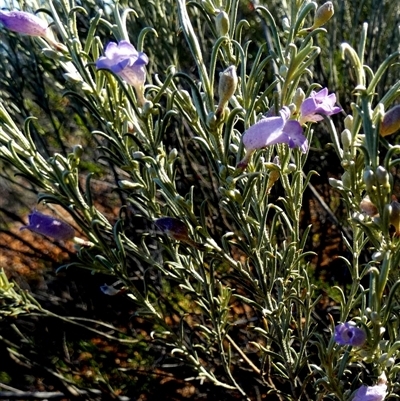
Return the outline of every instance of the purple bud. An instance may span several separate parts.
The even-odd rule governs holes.
[[[37,36],[46,37],[47,33],[48,25],[45,21],[33,14],[27,12],[21,11],[8,11],[0,10],[0,21],[8,30],[32,36]]]
[[[398,105],[394,107],[387,111],[383,117],[380,127],[380,135],[383,136],[391,135],[400,129],[400,105]]]
[[[351,322],[341,323],[335,327],[334,339],[338,344],[343,345],[348,345],[361,347],[365,343],[366,339],[366,333],[360,328],[356,327],[355,323],[350,321]]]
[[[28,229],[32,231],[46,236],[51,237],[57,240],[68,240],[74,238],[75,234],[74,229],[68,224],[63,221],[41,213],[35,210],[28,215],[29,224],[20,228],[20,230]]]

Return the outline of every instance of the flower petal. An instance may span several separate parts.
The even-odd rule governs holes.
[[[378,384],[380,385],[370,386],[362,385],[357,391],[354,396],[353,401],[382,401],[385,399],[387,392],[387,386],[384,384]]]
[[[292,120],[286,122],[283,131],[283,133],[287,135],[290,141],[288,144],[291,148],[295,147],[299,147],[301,149],[302,153],[306,153],[308,149],[308,142],[306,138],[303,134],[303,130],[300,125],[298,121]]]
[[[113,64],[114,64],[112,60],[104,56],[101,56],[96,62],[96,68],[99,69],[110,69]]]
[[[264,118],[260,121],[247,129],[243,135],[242,140],[248,155],[255,150],[263,148],[267,146],[284,143],[288,144],[291,148],[296,147],[300,147],[303,153],[307,152],[308,144],[306,139],[303,134],[303,131],[298,121],[292,120],[288,120],[290,116],[290,109],[285,106],[279,112],[280,116]]]
[[[335,106],[336,100],[336,95],[333,93],[328,95],[328,88],[323,88],[318,92],[312,91],[309,97],[303,101],[300,107],[300,123],[303,124],[307,122],[315,122],[323,120],[323,115],[329,116],[338,113],[343,110],[339,106]]]
[[[138,52],[132,44],[127,41],[123,40],[117,44],[114,42],[110,42],[105,49],[105,56],[100,57],[96,62],[96,67],[99,69],[107,69],[118,75],[129,84],[135,87],[135,90],[139,93],[143,93],[143,89],[146,78],[146,74],[145,65],[149,62],[147,55],[142,52]]]
[[[328,90],[327,88],[323,88],[318,92],[312,91],[311,93],[311,97],[313,97],[318,101],[322,101],[326,98],[328,94]]]
[[[366,333],[360,328],[356,327],[355,322],[349,321],[351,322],[341,323],[335,327],[334,338],[335,342],[341,345],[361,346],[365,344],[366,338]]]
[[[129,57],[133,57],[137,58],[138,56],[138,52],[134,46],[129,42],[125,40],[121,40],[118,44],[118,52],[120,55],[124,55]]]
[[[105,52],[105,56],[110,59],[111,59],[116,55],[118,54],[118,47],[117,43],[113,42],[109,42],[107,46],[106,47]]]
[[[118,74],[123,70],[129,66],[130,66],[131,61],[129,58],[125,58],[118,62],[111,65],[109,69],[116,74]]]
[[[243,135],[243,143],[247,151],[255,150],[260,149],[275,143],[278,143],[279,137],[282,133],[283,128],[285,123],[282,117],[270,117],[268,118],[264,118],[249,128]]]
[[[315,122],[322,120],[323,118],[322,116],[315,114],[316,111],[318,107],[318,103],[314,97],[310,97],[306,99],[305,99],[301,106],[301,118],[306,121]]]

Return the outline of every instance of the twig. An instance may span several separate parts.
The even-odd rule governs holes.
[[[253,364],[253,363],[243,352],[240,348],[228,334],[225,335],[226,338],[235,349],[248,364],[254,371],[256,373],[260,375],[261,374],[261,370]]]

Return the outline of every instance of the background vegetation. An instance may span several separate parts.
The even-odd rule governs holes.
[[[237,392],[194,380],[197,374],[189,365],[174,357],[166,345],[152,336],[152,327],[147,316],[141,316],[135,304],[120,296],[107,297],[100,290],[100,286],[110,282],[109,275],[73,267],[78,262],[74,246],[49,240],[19,229],[26,221],[27,212],[36,206],[39,188],[14,171],[8,160],[1,160],[0,168],[0,262],[10,281],[15,280],[38,308],[27,313],[6,299],[0,300],[0,380],[3,390],[14,388],[24,391],[61,391],[69,398],[117,399],[121,396],[136,399],[194,399],[225,400],[242,398]],[[101,152],[102,141],[91,132],[101,129],[100,123],[84,104],[68,94],[76,86],[64,78],[64,71],[34,44],[35,39],[1,29],[0,34],[0,96],[12,119],[22,127],[32,115],[29,128],[33,141],[42,156],[48,158],[57,153],[67,158],[76,144],[86,149],[81,158],[80,186],[84,188],[86,176],[91,173],[93,203],[109,221],[115,223],[124,212],[126,234],[135,237],[137,229],[148,230],[148,221],[135,215],[127,194],[118,190],[120,178],[118,170]],[[317,306],[319,325],[328,326],[328,313],[337,318],[339,309],[329,296],[332,284],[348,285],[350,281],[346,267],[337,256],[347,253],[340,231],[348,229],[344,205],[340,195],[327,183],[330,177],[338,178],[342,170],[326,128],[321,124],[316,128],[305,170],[316,170],[305,193],[300,226],[303,231],[310,223],[313,226],[304,251],[312,250],[317,254],[309,259],[309,275],[322,297]],[[315,44],[321,47],[321,55],[311,67],[314,81],[336,93],[339,104],[349,113],[347,108],[354,99],[354,77],[348,61],[342,60],[340,44],[345,41],[357,50],[363,31],[363,23],[368,22],[364,62],[375,72],[389,55],[400,49],[400,5],[395,1],[382,0],[348,1],[334,0],[335,15],[325,26],[327,33],[316,36]],[[137,18],[128,13],[126,26],[131,38],[138,38],[144,28],[153,27],[158,35],[146,35],[146,53],[149,57],[148,84],[157,84],[157,78],[165,80],[171,65],[193,77],[195,70],[190,52],[179,24],[176,0],[120,0],[120,10],[130,7],[137,13]],[[235,222],[227,221],[216,205],[220,200],[200,149],[190,143],[192,129],[185,120],[171,120],[164,143],[167,154],[177,148],[181,159],[176,180],[179,193],[187,194],[195,183],[202,199],[206,198],[209,215],[207,228],[213,237],[218,237],[226,226],[236,228]],[[248,65],[250,69],[259,48],[264,45],[271,46],[271,31],[254,9],[255,3],[243,0],[239,4],[238,20],[245,19],[249,25],[243,32],[242,43],[250,41]],[[179,315],[184,311],[199,312],[179,290],[164,280],[159,273],[149,270],[150,279],[166,307],[166,324],[176,328],[180,325]],[[91,20],[103,9],[103,18],[113,23],[115,18],[109,2],[84,0],[80,2],[76,14],[77,31],[84,47]],[[215,40],[212,24],[207,24],[197,1],[193,1],[188,8],[203,54],[207,56]],[[237,323],[231,333],[240,344],[256,354],[249,340],[249,333],[243,333],[240,322],[255,319],[254,314],[241,303],[229,305]],[[264,399],[263,384],[253,379],[253,371],[237,366],[236,371],[252,399]],[[256,2],[265,5],[279,25],[289,12],[290,0]],[[398,80],[400,70],[398,64],[386,72],[377,89],[379,100]],[[27,3],[9,2],[6,7],[28,10],[47,9],[47,1]],[[113,40],[109,26],[98,24],[96,34],[101,44]],[[272,64],[263,69],[260,84],[267,88],[277,72]],[[216,360],[210,360],[216,376],[222,368]],[[278,185],[273,188],[272,196],[279,198],[282,188]],[[343,129],[342,119],[334,118],[338,133]],[[66,219],[71,218],[58,207],[49,205]],[[53,3],[62,15],[63,1]],[[145,272],[139,267],[133,274],[140,278]],[[234,257],[240,260],[242,253],[238,246]],[[68,269],[57,271],[58,266],[71,264]],[[70,317],[62,323],[55,315]],[[179,89],[189,89],[182,80]],[[224,69],[224,65],[217,65],[218,73]],[[10,315],[13,306],[19,312]],[[49,312],[44,317],[39,308]]]

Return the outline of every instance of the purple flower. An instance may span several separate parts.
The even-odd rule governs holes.
[[[361,346],[365,343],[366,339],[366,333],[360,328],[356,327],[355,323],[350,321],[351,322],[341,323],[335,327],[334,339],[338,344],[342,345]]]
[[[21,11],[8,11],[0,10],[0,21],[8,30],[32,36],[37,36],[46,37],[48,32],[48,25],[45,21],[33,14],[27,12]]]
[[[366,386],[364,385],[359,388],[356,392],[352,401],[382,401],[385,399],[387,392],[387,386],[384,384],[378,384],[380,385],[370,386]]]
[[[298,121],[293,120],[289,120],[290,116],[290,109],[285,105],[279,113],[281,115],[264,118],[245,131],[242,138],[243,143],[246,149],[246,154],[243,160],[239,162],[238,167],[242,168],[246,167],[251,155],[255,150],[264,148],[271,145],[284,143],[288,144],[290,148],[299,147],[303,153],[306,153],[308,149],[308,144],[307,140],[303,134],[303,130]]]
[[[189,237],[188,229],[185,223],[178,219],[170,217],[162,217],[155,220],[154,222],[157,227],[161,232],[165,233],[174,239],[179,240],[188,241]]]
[[[137,94],[141,101],[143,100],[143,89],[146,77],[146,71],[145,67],[148,63],[148,58],[146,54],[142,52],[138,52],[132,44],[125,40],[121,40],[118,44],[114,42],[110,42],[105,49],[105,56],[101,56],[96,62],[96,68],[101,69],[107,69],[118,75],[128,83],[134,87]]]
[[[322,114],[328,116],[339,113],[342,109],[335,105],[336,101],[336,95],[333,93],[328,95],[328,88],[324,88],[318,92],[312,91],[310,97],[306,98],[303,102],[300,108],[300,124],[303,124],[307,122],[315,122],[323,120]]]
[[[68,224],[60,220],[44,214],[43,214],[35,210],[27,216],[29,220],[29,224],[20,228],[20,230],[27,229],[45,236],[51,237],[57,240],[67,240],[71,239],[75,236],[74,229]]]

